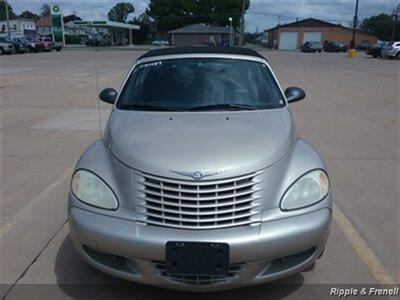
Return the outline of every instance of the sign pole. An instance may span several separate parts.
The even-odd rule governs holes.
[[[62,32],[62,41],[64,48],[66,44],[65,41],[65,31],[64,26],[63,17],[61,14],[61,18]]]

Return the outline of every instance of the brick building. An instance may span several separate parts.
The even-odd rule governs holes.
[[[308,41],[319,41],[323,45],[332,41],[342,41],[349,45],[352,38],[352,29],[344,26],[310,18],[277,26],[268,30],[268,45],[272,48],[287,50],[292,50],[299,49],[302,44]],[[368,41],[371,43],[377,43],[377,37],[371,34],[357,30],[356,35],[356,45],[358,45],[364,41]]]
[[[202,24],[194,24],[178,29],[170,31],[172,43],[175,46],[181,46],[204,45],[214,45],[218,46],[230,44],[229,43],[230,30],[229,27],[213,26]]]

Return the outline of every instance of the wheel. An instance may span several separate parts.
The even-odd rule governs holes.
[[[61,48],[57,48],[56,51],[59,52],[61,51]]]
[[[323,52],[321,51],[323,50],[318,50],[319,53]]]
[[[4,52],[3,48],[0,48],[0,55],[3,55],[4,53]]]
[[[398,52],[397,53],[395,57],[398,61],[400,58],[400,51]]]
[[[373,58],[377,58],[379,56],[375,54],[372,55]]]

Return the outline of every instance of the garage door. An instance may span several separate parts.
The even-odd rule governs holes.
[[[296,32],[281,32],[280,34],[279,45],[279,49],[282,50],[293,50],[297,49],[298,33]]]
[[[322,32],[304,32],[303,43],[310,41],[314,41],[321,42],[322,36]]]

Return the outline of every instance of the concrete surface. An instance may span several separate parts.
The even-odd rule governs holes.
[[[0,294],[8,299],[43,298],[59,299],[82,298],[145,298],[186,297],[186,294],[162,290],[125,282],[96,271],[84,263],[73,248],[68,232],[66,209],[66,197],[72,168],[83,151],[100,136],[99,126],[104,130],[110,106],[97,101],[98,90],[109,86],[117,88],[136,57],[144,53],[140,51],[114,51],[75,50],[58,52],[21,55],[1,56],[1,150],[0,281],[1,285]],[[307,100],[292,105],[300,135],[311,143],[324,155],[331,177],[336,208],[348,222],[338,219],[333,224],[326,252],[314,269],[271,284],[209,295],[213,298],[267,298],[305,299],[327,297],[328,287],[345,284],[379,284],[400,282],[399,257],[400,252],[399,165],[400,118],[399,103],[399,62],[363,57],[349,59],[343,54],[308,54],[270,51],[263,53],[269,60],[283,86],[301,86],[307,91]]]

